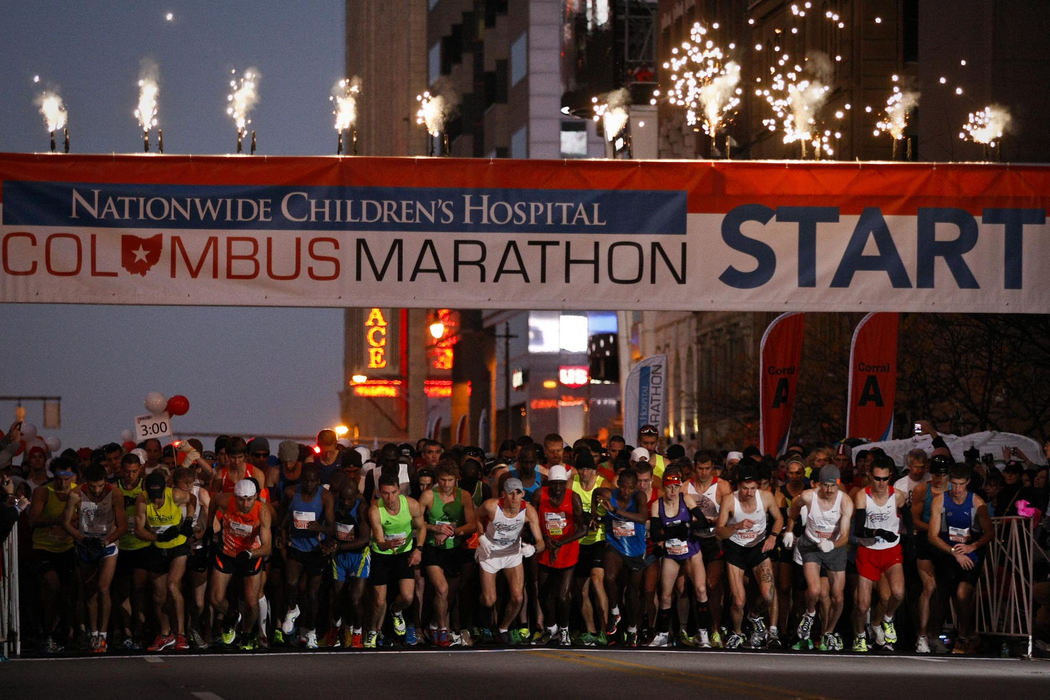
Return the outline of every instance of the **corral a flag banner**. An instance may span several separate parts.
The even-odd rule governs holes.
[[[804,315],[800,313],[786,313],[777,317],[767,328],[762,337],[760,349],[760,448],[763,454],[781,455],[787,447],[796,398],[804,329]]]
[[[893,415],[898,367],[897,361],[899,313],[868,313],[858,324],[853,335],[851,348],[847,416],[847,435],[872,441],[888,440],[892,437]]]
[[[0,154],[0,302],[346,307],[432,307],[502,309],[797,311],[907,311],[1047,313],[1050,309],[1050,167],[1034,165],[887,163],[461,159],[425,158]]]
[[[624,437],[628,445],[638,445],[638,431],[643,425],[650,424],[659,427],[663,425],[666,413],[667,386],[666,355],[661,354],[648,357],[634,365],[629,372],[624,388]]]

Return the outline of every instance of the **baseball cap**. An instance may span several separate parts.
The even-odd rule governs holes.
[[[837,482],[841,477],[841,473],[838,467],[831,465],[825,465],[820,472],[820,477],[821,483]]]
[[[749,481],[759,481],[758,473],[753,464],[747,463],[740,468],[737,474],[737,483],[741,483]]]
[[[485,460],[485,453],[480,447],[474,446],[468,446],[462,449],[462,454],[464,458],[471,458],[483,464]]]
[[[953,458],[948,455],[939,454],[932,457],[930,463],[930,470],[931,474],[947,474],[955,463]]]
[[[568,476],[567,471],[564,466],[559,464],[560,465],[554,465],[550,467],[548,472],[547,481],[567,481]]]
[[[258,485],[253,478],[248,477],[237,482],[234,487],[234,495],[243,498],[254,497],[258,492]]]
[[[646,448],[642,447],[637,447],[631,452],[630,457],[630,461],[635,462],[644,460],[648,461],[650,457],[650,453]]]
[[[255,437],[248,443],[247,450],[249,454],[257,452],[270,452],[270,447],[268,441],[265,437]]]
[[[524,488],[520,479],[511,477],[504,482],[503,489],[505,493],[512,493],[516,491],[520,491],[524,492]]]
[[[1021,474],[1025,471],[1021,463],[1017,461],[1010,461],[1005,464],[1003,471],[1006,473],[1017,474]]]
[[[657,428],[651,424],[645,424],[639,428],[639,435],[652,436],[657,436],[658,432]]]
[[[163,473],[155,471],[148,475],[145,480],[145,489],[149,498],[159,498],[163,496],[166,486],[166,480]]]
[[[726,460],[727,463],[734,460],[739,461],[743,459],[743,454],[739,451],[731,451],[727,453]]]
[[[575,458],[574,465],[577,470],[586,469],[597,469],[594,460],[590,452],[586,449],[582,449],[576,453]]]
[[[281,462],[293,462],[298,460],[299,452],[299,444],[294,441],[288,440],[280,442],[278,449],[278,457]]]

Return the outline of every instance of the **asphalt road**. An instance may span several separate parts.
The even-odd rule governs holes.
[[[699,696],[706,699],[751,697],[852,698],[949,697],[956,692],[972,698],[1007,697],[1046,698],[1050,683],[1050,660],[797,654],[754,652],[672,652],[657,650],[524,649],[520,650],[331,652],[179,655],[90,658],[17,659],[0,665],[0,696],[7,698],[86,698],[170,700],[257,700],[261,698],[356,698],[405,700],[416,697],[495,698],[595,697],[636,698]]]

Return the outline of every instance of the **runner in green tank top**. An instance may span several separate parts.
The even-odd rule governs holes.
[[[463,565],[465,560],[464,554],[471,555],[471,550],[462,548],[463,539],[475,531],[474,505],[468,493],[457,485],[459,476],[458,469],[453,464],[441,464],[437,469],[435,487],[423,493],[420,499],[420,504],[426,514],[427,537],[422,560],[428,580],[433,588],[433,617],[430,625],[431,637],[439,647],[451,646],[450,627],[450,609],[458,613],[455,607]]]

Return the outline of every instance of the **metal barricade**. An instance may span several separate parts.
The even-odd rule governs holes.
[[[19,536],[17,522],[0,550],[0,562],[2,574],[0,578],[0,660],[14,655],[20,655],[21,650],[19,605],[19,593],[18,544]]]
[[[1032,655],[1034,606],[1033,597],[1033,570],[1036,556],[1046,559],[1047,555],[1035,542],[1035,521],[1031,518],[1013,516],[992,518],[995,534],[988,546],[984,568],[976,588],[976,631],[983,634],[1027,639],[1027,657]]]

